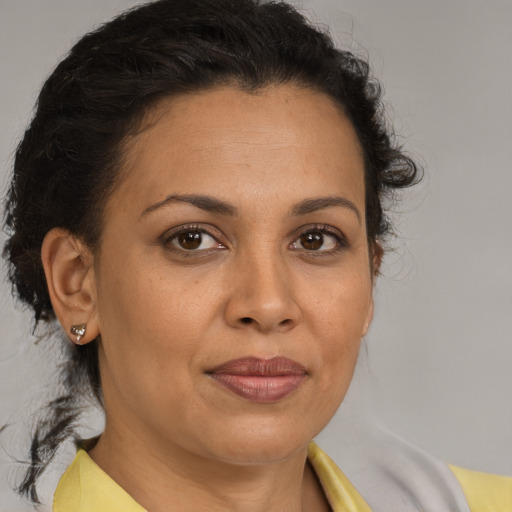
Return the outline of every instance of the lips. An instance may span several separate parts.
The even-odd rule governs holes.
[[[282,357],[277,357],[270,359],[263,359],[251,357],[229,361],[207,372],[213,378],[226,389],[237,395],[254,402],[263,403],[272,403],[280,400],[297,390],[307,375],[307,371],[304,366],[292,360]]]

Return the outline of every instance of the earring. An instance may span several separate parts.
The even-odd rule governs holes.
[[[70,332],[75,336],[77,345],[78,344],[80,344],[80,340],[84,335],[86,331],[86,325],[87,324],[84,323],[80,324],[76,324],[71,326]]]

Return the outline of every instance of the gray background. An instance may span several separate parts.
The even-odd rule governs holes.
[[[408,151],[426,168],[426,178],[395,210],[400,237],[394,241],[376,288],[376,316],[349,400],[321,437],[321,444],[343,466],[343,421],[363,407],[372,411],[370,421],[387,427],[450,463],[490,472],[512,474],[512,112],[512,2],[508,0],[303,0],[297,3],[309,17],[329,25],[338,43],[369,57],[375,74],[384,84],[390,117]],[[116,13],[140,2],[128,0],[0,0],[0,165],[2,196],[6,190],[14,147],[30,117],[31,110],[42,81],[79,36]],[[13,304],[5,278],[0,285],[0,422],[13,425],[0,436],[0,507],[1,511],[21,510],[6,488],[19,474],[19,466],[11,461],[24,456],[31,413],[48,395],[48,385],[55,373],[58,351],[42,343],[35,347],[30,314]],[[48,496],[70,453],[63,454],[43,483]],[[101,419],[94,416],[91,425],[101,425]]]

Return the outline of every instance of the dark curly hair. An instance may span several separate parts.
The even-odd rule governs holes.
[[[82,38],[48,78],[40,93],[34,117],[16,151],[13,177],[6,203],[6,225],[9,236],[4,249],[15,294],[33,309],[36,321],[55,321],[40,256],[42,241],[51,228],[61,227],[81,238],[94,251],[100,242],[103,208],[122,167],[122,142],[138,129],[148,109],[164,98],[204,90],[217,85],[232,85],[250,93],[269,85],[291,83],[325,93],[336,102],[354,126],[364,153],[367,234],[372,247],[389,232],[390,227],[383,212],[383,202],[394,190],[409,186],[418,180],[418,169],[396,144],[386,124],[382,109],[380,85],[370,76],[368,63],[347,51],[337,50],[329,36],[313,26],[291,6],[283,2],[268,2],[257,0],[159,0],[128,11]],[[82,346],[69,346],[70,354],[63,381],[68,393],[50,403],[48,416],[36,426],[30,454],[31,463],[19,491],[37,503],[36,480],[53,456],[60,442],[72,434],[81,410],[80,399],[85,381],[101,405],[101,390],[96,341]]]

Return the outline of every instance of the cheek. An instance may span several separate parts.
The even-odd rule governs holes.
[[[196,309],[197,305],[162,279],[159,273],[146,268],[146,272],[131,274],[133,278],[124,280],[107,279],[103,281],[103,299],[100,303],[102,347],[100,365],[106,405],[108,410],[117,410],[116,402],[120,401],[135,417],[141,414],[149,418],[159,410],[164,417],[171,404],[176,409],[184,394],[190,395],[190,366],[199,352],[199,319]]]
[[[158,371],[164,372],[173,367],[173,371],[179,371],[178,363],[186,357],[190,360],[199,352],[205,329],[212,323],[220,298],[218,294],[219,286],[214,285],[215,275],[210,272],[204,279],[182,272],[178,275],[166,263],[150,264],[148,256],[142,257],[128,252],[119,264],[105,264],[102,269],[98,299],[101,332],[107,362],[119,377],[130,374],[140,374],[140,367],[150,368],[148,379]]]
[[[321,281],[317,281],[315,287],[303,292],[307,299],[304,309],[308,309],[308,315],[314,325],[313,329],[323,338],[349,342],[355,339],[359,340],[363,335],[372,303],[372,284],[368,274],[368,269],[356,269],[352,272],[337,273],[327,277]]]
[[[365,331],[372,302],[372,293],[371,282],[364,273],[355,272],[351,274],[345,274],[341,279],[339,275],[324,283],[324,287],[319,287],[315,295],[310,292],[309,309],[307,317],[312,338],[316,340],[321,358],[318,362],[317,368],[322,374],[323,387],[330,387],[332,393],[338,390],[343,396],[350,382],[356,363],[359,351],[361,339]]]

